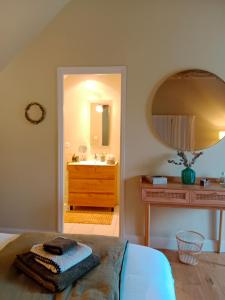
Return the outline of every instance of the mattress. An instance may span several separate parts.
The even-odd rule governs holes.
[[[120,290],[121,300],[134,300],[138,299],[147,300],[176,300],[174,285],[174,281],[170,265],[164,254],[157,250],[147,247],[129,243],[125,253],[121,275],[121,281]],[[14,234],[10,234],[0,233],[0,250],[10,242],[17,238],[20,235]]]

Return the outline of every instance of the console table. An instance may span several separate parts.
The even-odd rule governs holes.
[[[218,245],[218,253],[220,253],[221,249],[222,232],[223,218],[223,211],[225,208],[225,188],[218,183],[218,179],[214,178],[209,178],[209,185],[204,187],[199,185],[198,180],[196,185],[185,185],[180,182],[180,178],[176,177],[168,177],[168,184],[160,185],[150,184],[151,180],[145,176],[141,176],[140,180],[141,196],[142,201],[144,201],[145,205],[145,245],[150,246],[150,208],[153,206],[159,206],[179,208],[187,208],[216,209],[220,210],[219,236]]]

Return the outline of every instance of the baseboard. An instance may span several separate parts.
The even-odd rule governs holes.
[[[173,250],[177,250],[177,243],[175,238],[173,239],[162,237],[152,237],[151,240],[151,247],[159,249],[166,249]],[[203,251],[206,252],[215,252],[217,249],[218,242],[216,240],[212,240],[206,239],[204,242]],[[125,235],[125,239],[126,239],[132,243],[136,244],[140,244],[143,245],[144,243],[144,238],[143,236],[135,235]],[[221,252],[225,252],[225,241],[222,241],[221,248]]]

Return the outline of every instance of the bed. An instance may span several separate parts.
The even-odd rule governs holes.
[[[130,243],[128,243],[123,256],[122,267],[120,274],[120,279],[119,296],[121,300],[134,300],[138,299],[145,300],[176,300],[173,278],[170,265],[164,254],[157,250],[143,246]],[[21,235],[15,234],[10,234],[0,233],[0,251],[10,249],[10,244],[13,249]],[[4,285],[0,283],[1,295],[4,296],[4,300],[12,299],[12,293],[7,296],[4,292]],[[84,299],[77,297],[70,297],[71,294],[69,290],[67,293],[67,297],[63,299]],[[52,295],[52,298],[45,298],[48,299],[62,299],[60,297]],[[26,280],[26,276],[24,276],[22,280]],[[117,299],[116,298],[110,298],[111,299]],[[109,299],[107,298],[101,298],[104,299]]]

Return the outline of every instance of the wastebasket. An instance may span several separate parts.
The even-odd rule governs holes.
[[[195,265],[198,263],[199,257],[200,254],[203,246],[204,240],[205,239],[203,235],[197,232],[193,231],[179,231],[176,235],[177,244],[178,246],[178,250],[179,260],[183,263],[191,265]]]

